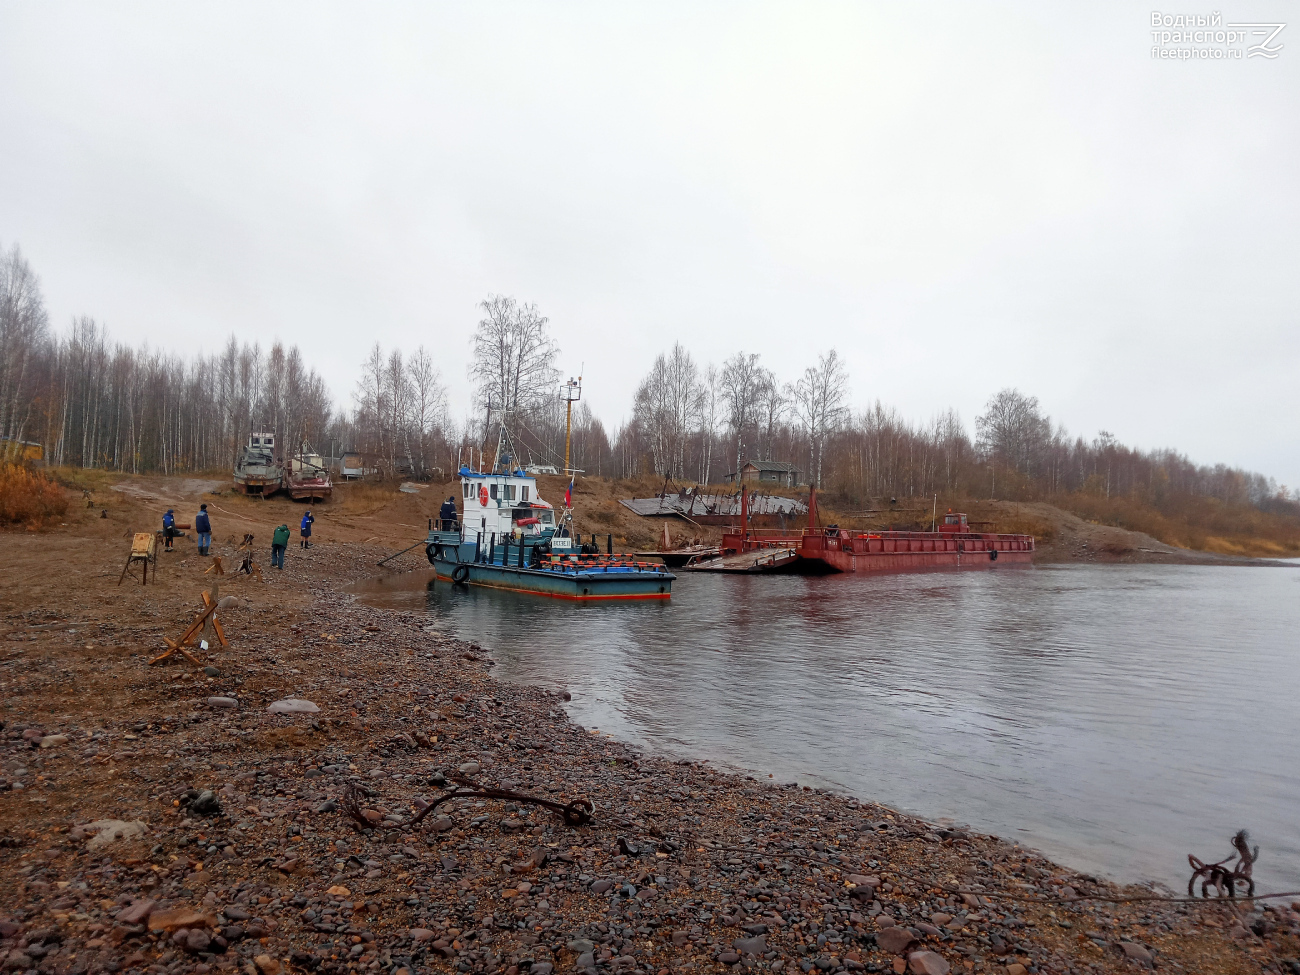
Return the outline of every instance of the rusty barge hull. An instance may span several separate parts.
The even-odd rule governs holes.
[[[1028,564],[1032,562],[1034,543],[1033,536],[977,533],[959,534],[940,532],[884,532],[876,534],[849,533],[836,536],[821,532],[807,532],[800,540],[798,551],[803,559],[818,559],[839,572],[873,572],[912,571],[935,568],[980,569],[1010,564]]]
[[[837,526],[815,527],[816,491],[810,493],[809,526],[798,533],[747,528],[747,496],[741,491],[742,524],[724,533],[720,546],[724,558],[769,550],[793,551],[807,572],[817,565],[827,572],[903,572],[936,569],[986,569],[1001,565],[1031,564],[1036,543],[1032,535],[972,532],[966,514],[949,510],[933,532],[840,530]]]

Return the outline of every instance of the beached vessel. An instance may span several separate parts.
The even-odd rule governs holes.
[[[284,468],[275,458],[275,434],[266,432],[252,432],[248,442],[236,464],[233,476],[235,488],[248,495],[267,497],[284,488],[285,479]]]
[[[319,454],[308,452],[305,444],[302,452],[290,459],[286,490],[294,500],[307,500],[315,502],[328,500],[332,494],[332,481],[328,467],[324,459]]]

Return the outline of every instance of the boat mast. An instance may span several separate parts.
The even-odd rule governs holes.
[[[576,381],[571,377],[569,381],[561,386],[560,395],[566,402],[566,431],[564,471],[572,477],[573,473],[570,466],[570,454],[572,407],[573,402],[580,400],[581,394],[581,375]]]
[[[571,377],[560,389],[560,397],[566,401],[566,430],[564,471],[571,479],[566,491],[563,512],[557,524],[557,535],[561,530],[572,536],[572,488],[576,473],[571,465],[571,436],[572,404],[581,398],[581,374],[576,381]]]

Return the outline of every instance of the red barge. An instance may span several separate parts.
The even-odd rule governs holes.
[[[720,559],[689,568],[706,571],[759,572],[873,572],[914,571],[935,568],[988,568],[997,565],[1031,563],[1036,543],[1032,535],[977,532],[971,531],[966,514],[949,511],[933,532],[903,531],[868,532],[816,526],[816,492],[810,494],[808,526],[800,531],[748,529],[746,496],[742,490],[741,527],[730,528],[722,535]],[[771,550],[780,550],[782,558],[760,558]]]

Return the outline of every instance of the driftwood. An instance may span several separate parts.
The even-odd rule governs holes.
[[[1258,859],[1259,847],[1249,848],[1249,833],[1243,828],[1231,840],[1236,852],[1223,860],[1213,863],[1205,863],[1189,853],[1188,860],[1194,871],[1188,883],[1188,896],[1195,896],[1194,890],[1197,879],[1202,879],[1202,897],[1209,897],[1208,891],[1210,887],[1215,887],[1217,897],[1235,897],[1236,884],[1246,885],[1248,897],[1253,896],[1256,887],[1252,876],[1253,865]]]

